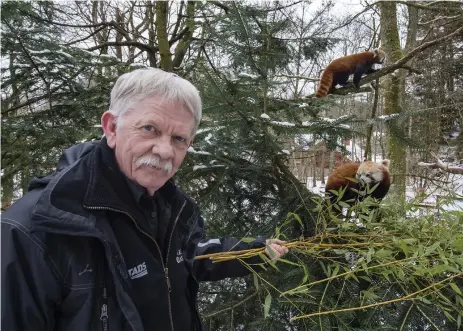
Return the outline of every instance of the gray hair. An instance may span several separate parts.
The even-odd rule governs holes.
[[[201,99],[198,91],[194,85],[187,80],[180,77],[176,74],[155,68],[141,68],[121,75],[117,80],[111,91],[109,111],[116,117],[116,125],[120,125],[124,114],[135,104],[150,96],[157,96],[165,100],[182,102],[195,118],[195,132],[198,127],[202,116],[202,110]]]

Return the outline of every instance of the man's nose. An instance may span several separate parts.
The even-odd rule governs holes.
[[[154,145],[152,150],[153,154],[157,154],[163,160],[165,160],[172,159],[174,155],[174,152],[171,139],[170,137],[162,137],[162,138],[158,140],[156,144]]]

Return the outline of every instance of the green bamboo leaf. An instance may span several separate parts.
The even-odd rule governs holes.
[[[380,183],[378,183],[372,187],[367,189],[367,194],[370,194],[375,191],[375,190],[378,186]]]
[[[287,260],[287,259],[280,258],[276,261],[286,263],[292,265],[300,267],[301,265],[297,263]]]
[[[449,313],[446,311],[444,311],[444,315],[450,320],[454,322],[456,321],[454,317]]]
[[[265,262],[278,271],[281,271],[276,266],[274,262],[269,259],[266,254],[260,253],[259,255]]]
[[[338,273],[339,272],[339,268],[340,268],[338,264],[336,264],[334,269],[332,273],[332,276],[330,277],[335,277]]]
[[[256,288],[257,292],[259,289],[259,280],[256,274],[257,273],[253,273],[254,284]]]
[[[335,190],[331,189],[331,190],[328,191],[336,196],[339,196],[339,192]]]
[[[427,248],[424,254],[424,256],[426,256],[434,252],[440,244],[440,241],[435,242],[434,244]]]
[[[269,316],[269,312],[271,304],[272,298],[270,294],[268,294],[265,299],[264,314],[264,318],[267,318]]]
[[[432,303],[427,299],[423,297],[418,297],[417,300],[421,301],[426,304],[431,305]]]
[[[371,248],[370,248],[367,254],[366,261],[367,259],[367,263],[371,262],[371,258],[374,252],[375,251]]]
[[[417,242],[417,239],[415,238],[407,238],[399,240],[402,241],[407,244],[413,244]]]
[[[319,265],[320,264],[323,271],[326,276],[327,274],[327,277],[329,277],[329,273],[323,262],[319,261]]]
[[[457,293],[461,295],[463,295],[462,291],[461,290],[456,284],[452,282],[451,284],[450,282],[450,287]]]
[[[456,239],[453,243],[453,247],[457,249],[458,250],[463,251],[463,238],[458,238],[460,239]]]
[[[380,298],[380,296],[379,296],[374,293],[370,291],[363,291],[363,297],[366,299],[376,300]]]
[[[456,301],[457,305],[460,305],[463,309],[463,297],[457,294],[456,297]]]
[[[402,281],[406,280],[405,279],[405,274],[403,270],[401,269],[399,269],[397,275],[398,278]]]
[[[257,239],[250,237],[245,237],[240,240],[245,243],[249,243],[254,241]]]
[[[392,272],[388,271],[382,271],[381,273],[385,279],[386,278],[390,283],[389,274]]]
[[[385,249],[382,249],[378,250],[375,254],[378,258],[382,258],[391,256],[393,252],[391,250]]]
[[[304,273],[304,278],[303,276],[302,284],[306,283],[308,281],[309,273],[307,268],[305,264],[302,264]]]
[[[299,216],[297,214],[290,212],[289,212],[287,216],[288,218],[290,217],[294,217],[294,220],[295,218],[297,222],[302,226],[303,226],[303,223]]]
[[[338,203],[341,207],[345,208],[349,208],[350,206],[350,205],[343,201],[339,201]]]
[[[460,313],[457,318],[457,328],[459,329],[461,328],[462,316]]]

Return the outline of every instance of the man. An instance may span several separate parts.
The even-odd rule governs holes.
[[[198,281],[211,281],[247,275],[250,271],[237,261],[214,263],[206,259],[194,260],[195,255],[265,246],[265,239],[260,239],[248,245],[233,238],[203,240],[204,223],[196,204],[174,184],[172,178],[185,157],[201,118],[201,102],[198,91],[191,83],[174,74],[151,68],[136,70],[121,76],[112,89],[109,110],[100,117],[105,137],[100,141],[76,145],[67,150],[60,159],[55,174],[42,178],[35,178],[31,183],[29,193],[10,207],[2,216],[2,330],[103,330],[198,331],[203,330],[196,304]],[[267,240],[267,254],[275,259],[288,252],[279,240]],[[257,261],[250,259],[249,265]]]

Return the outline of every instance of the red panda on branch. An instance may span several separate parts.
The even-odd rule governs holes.
[[[325,192],[330,198],[333,204],[337,200],[337,196],[329,191],[332,190],[338,191],[342,188],[348,187],[340,200],[345,202],[348,200],[355,200],[348,204],[352,205],[357,201],[362,201],[367,195],[360,196],[357,192],[352,190],[362,191],[366,185],[371,188],[378,184],[378,185],[370,195],[374,198],[380,201],[386,196],[389,190],[391,182],[389,169],[390,161],[389,159],[385,159],[381,162],[365,161],[361,163],[350,163],[344,164],[334,169],[332,173],[329,175],[327,183],[325,187]],[[354,182],[348,178],[354,178],[358,180],[358,182]]]
[[[383,63],[385,56],[385,52],[380,49],[375,49],[372,51],[367,51],[338,58],[332,61],[325,69],[322,74],[317,92],[316,92],[315,97],[319,98],[327,96],[330,90],[335,88],[337,84],[344,86],[349,85],[348,80],[350,75],[354,74],[353,84],[358,90],[360,87],[359,83],[363,74],[369,74],[378,70],[372,68],[374,64],[379,64]]]

